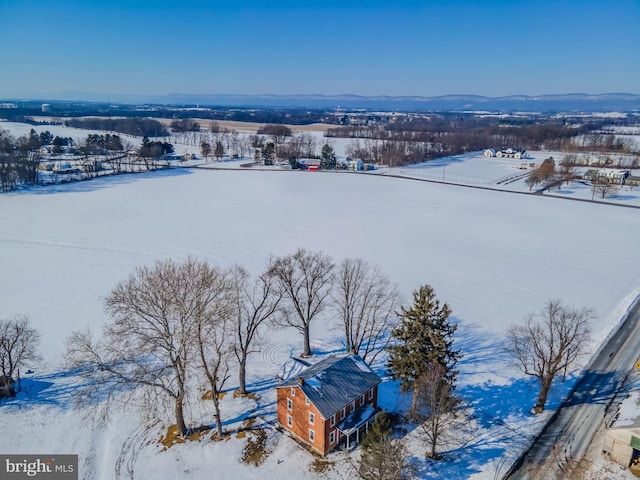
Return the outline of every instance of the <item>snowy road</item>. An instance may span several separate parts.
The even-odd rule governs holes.
[[[554,479],[564,478],[563,471],[569,461],[581,459],[599,428],[601,427],[616,394],[631,370],[635,367],[640,349],[640,303],[638,301],[623,324],[593,359],[571,396],[566,400],[524,457],[517,470],[504,478],[515,479],[531,479],[535,478]]]

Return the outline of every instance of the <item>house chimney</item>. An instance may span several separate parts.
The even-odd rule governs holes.
[[[302,377],[298,377],[298,379],[297,380],[299,385],[303,385],[304,383],[304,378]]]

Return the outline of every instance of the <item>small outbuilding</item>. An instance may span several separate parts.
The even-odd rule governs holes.
[[[350,159],[348,163],[348,169],[351,171],[363,171],[364,169],[364,164],[363,160],[359,159]]]
[[[7,397],[11,397],[15,396],[15,384],[14,380],[10,377],[3,374],[0,378],[0,399]]]
[[[625,468],[640,466],[640,391],[632,391],[624,400],[614,418],[607,428],[603,448],[604,455],[621,466]]]
[[[640,186],[640,176],[632,175],[628,175],[624,180],[624,184],[628,186]]]

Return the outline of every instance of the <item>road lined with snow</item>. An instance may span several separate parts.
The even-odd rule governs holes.
[[[631,370],[635,367],[640,349],[640,302],[636,302],[621,326],[593,359],[571,395],[561,406],[529,450],[515,465],[516,470],[506,475],[504,479],[531,479],[535,478],[554,479],[564,479],[563,470],[572,461],[579,461],[586,452],[597,431],[602,425],[611,405]]]

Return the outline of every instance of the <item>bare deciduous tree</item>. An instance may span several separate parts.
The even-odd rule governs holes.
[[[226,382],[230,376],[230,361],[233,355],[234,339],[231,328],[231,323],[227,315],[213,315],[199,319],[196,323],[196,334],[195,341],[198,354],[198,365],[209,383],[211,390],[211,397],[214,407],[214,413],[218,438],[222,438],[223,432],[221,419],[220,396]]]
[[[533,187],[541,183],[541,179],[539,174],[538,174],[537,170],[533,170],[528,173],[528,174],[525,180],[526,185],[528,186],[530,191],[531,191]]]
[[[560,163],[560,173],[559,171],[561,182],[559,183],[566,182],[568,186],[568,184],[572,181],[575,173],[575,168],[577,161],[577,155],[574,151],[569,153],[565,153],[561,162]]]
[[[382,349],[387,346],[391,338],[390,333],[395,324],[396,316],[395,312],[400,305],[399,295],[394,285],[377,268],[373,268],[364,260],[356,258],[350,258],[342,261],[337,270],[335,277],[335,286],[332,296],[333,305],[338,315],[339,322],[344,329],[346,346],[346,351],[353,351],[371,363]]]
[[[421,422],[420,428],[427,440],[428,450],[426,456],[435,459],[439,458],[438,449],[449,444],[451,439],[450,434],[460,420],[457,411],[460,404],[460,399],[454,395],[451,380],[447,378],[446,371],[441,365],[434,361],[430,363],[416,381],[416,390],[418,394],[418,403],[415,418]]]
[[[530,314],[526,317],[524,325],[510,327],[507,332],[507,348],[523,372],[540,380],[541,386],[537,401],[533,409],[533,413],[541,413],[544,409],[548,393],[554,379],[559,372],[565,372],[576,362],[589,340],[589,325],[594,316],[593,311],[586,308],[579,310],[563,306],[559,300],[549,300],[538,315]]]
[[[304,347],[302,355],[307,357],[312,355],[310,347],[310,326],[312,321],[325,307],[327,298],[331,291],[333,263],[330,257],[318,252],[309,252],[300,248],[295,254],[271,259],[268,274],[276,279],[279,286],[284,291],[284,298],[288,303],[290,308],[286,310],[280,320],[281,325],[294,327],[303,335]]]
[[[12,378],[18,369],[22,366],[31,362],[36,362],[40,360],[37,350],[40,339],[40,335],[31,325],[28,317],[21,315],[17,315],[14,319],[8,320],[0,320],[0,367],[3,375]]]
[[[137,387],[144,387],[147,401],[142,407],[155,409],[162,401],[168,399],[172,402],[178,432],[184,436],[189,434],[184,415],[184,404],[187,396],[197,338],[202,338],[197,327],[205,322],[203,318],[215,311],[214,302],[218,300],[219,271],[205,262],[190,258],[181,263],[170,260],[157,262],[151,267],[138,267],[129,278],[118,283],[105,300],[106,309],[113,319],[103,326],[103,341],[92,340],[90,332],[74,332],[67,342],[67,363],[90,380],[88,388],[100,387],[110,401],[121,396],[132,399]]]
[[[239,394],[246,394],[246,370],[248,356],[252,353],[259,351],[255,346],[260,334],[260,329],[267,321],[275,319],[279,312],[279,306],[284,292],[277,286],[275,277],[263,274],[251,282],[249,274],[244,268],[237,266],[232,271],[232,275],[235,318],[234,330],[235,334],[235,340],[234,351],[238,361],[239,375]]]
[[[592,201],[597,193],[602,199],[603,199],[609,196],[618,194],[619,189],[619,185],[605,180],[594,180],[592,184]]]

